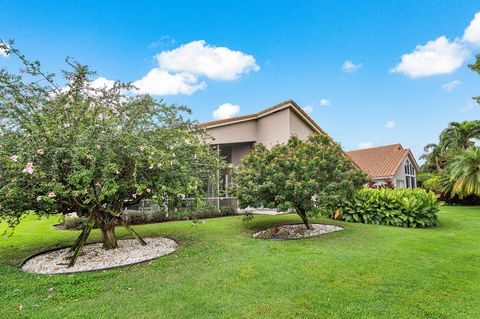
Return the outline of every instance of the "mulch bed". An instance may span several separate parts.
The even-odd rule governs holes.
[[[333,225],[317,224],[312,224],[312,230],[308,230],[304,224],[293,224],[291,225],[284,225],[276,227],[272,227],[255,233],[253,235],[254,238],[285,240],[292,239],[299,239],[313,237],[332,232],[340,231],[343,230],[343,227]]]

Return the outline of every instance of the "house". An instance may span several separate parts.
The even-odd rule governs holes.
[[[209,135],[212,137],[211,145],[217,148],[219,152],[225,159],[229,163],[238,164],[250,151],[255,143],[263,143],[268,149],[278,144],[286,143],[293,134],[305,140],[312,133],[322,134],[328,136],[308,115],[305,111],[292,100],[288,100],[263,110],[257,113],[199,124],[200,127],[204,127]],[[228,196],[228,186],[231,182],[230,178],[227,174],[223,174],[220,179],[218,185],[210,185],[208,191],[208,196],[214,196],[223,192],[222,196]]]
[[[385,184],[386,180],[390,179],[396,188],[416,188],[417,184],[417,175],[419,167],[410,149],[404,149],[401,144],[394,144],[346,152],[350,157],[361,169],[365,171],[374,182],[378,185]]]
[[[208,134],[213,138],[212,145],[217,146],[224,157],[231,163],[240,163],[241,159],[250,151],[255,143],[261,143],[268,148],[278,144],[286,143],[293,134],[305,140],[310,134],[315,133],[323,134],[328,136],[305,112],[305,111],[292,100],[288,100],[268,108],[257,113],[199,124],[200,127],[205,127]]]

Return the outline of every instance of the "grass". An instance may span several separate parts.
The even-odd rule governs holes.
[[[180,247],[176,253],[148,263],[109,271],[52,276],[28,274],[19,270],[18,266],[22,259],[40,250],[72,242],[78,232],[53,230],[54,218],[38,220],[30,216],[18,227],[13,237],[0,240],[0,317],[11,318],[357,318],[480,318],[480,208],[468,207],[443,207],[440,216],[440,226],[429,229],[409,229],[381,226],[335,222],[323,219],[319,221],[343,225],[346,230],[306,240],[284,241],[270,241],[250,238],[251,232],[277,224],[299,222],[296,215],[272,216],[256,216],[251,223],[243,223],[239,216],[210,219],[197,226],[185,221],[135,226],[142,235],[167,236],[179,241]],[[118,230],[119,235],[126,236],[125,232]]]

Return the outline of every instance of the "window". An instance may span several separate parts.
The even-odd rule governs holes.
[[[410,188],[410,177],[408,176],[406,176],[406,188]]]
[[[405,188],[405,184],[403,180],[396,180],[396,188]]]

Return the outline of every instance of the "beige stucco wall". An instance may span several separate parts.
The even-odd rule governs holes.
[[[404,160],[396,173],[393,178],[393,181],[396,183],[397,180],[403,180],[403,183],[406,188],[406,182],[405,165],[408,158],[412,164],[413,166],[413,161],[411,160],[409,156],[406,156],[408,157]],[[417,184],[416,174],[416,170],[414,166],[414,170],[415,174],[408,176],[415,176],[415,181]]]
[[[207,133],[214,138],[213,144],[227,144],[234,143],[253,142],[257,140],[257,129],[256,120],[249,121],[243,122],[223,126],[215,127],[207,129]]]
[[[290,135],[296,135],[300,138],[303,139],[307,139],[310,134],[314,133],[314,130],[309,126],[300,118],[296,115],[293,111],[289,110],[290,114],[289,113],[290,123]]]
[[[257,138],[256,142],[264,144],[268,149],[275,145],[278,144],[286,143],[290,135],[290,109],[283,109],[283,110],[273,113],[258,119],[257,122]]]

